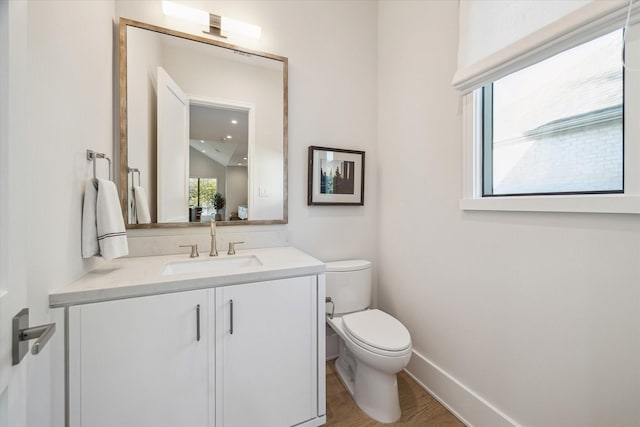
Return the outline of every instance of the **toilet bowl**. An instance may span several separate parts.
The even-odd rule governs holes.
[[[406,367],[411,357],[412,346],[409,332],[404,325],[392,316],[380,310],[368,308],[370,301],[370,277],[371,263],[363,260],[354,260],[327,264],[327,295],[335,306],[334,315],[327,318],[327,323],[336,333],[340,339],[336,370],[338,376],[360,408],[369,416],[383,423],[390,423],[398,420],[401,415],[397,386],[396,374]],[[349,310],[355,307],[357,311]]]

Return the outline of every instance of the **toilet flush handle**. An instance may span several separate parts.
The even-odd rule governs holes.
[[[330,303],[332,304],[332,308],[331,313],[327,313],[328,316],[331,320],[334,317],[335,305],[330,296],[325,298],[325,302],[326,304]]]

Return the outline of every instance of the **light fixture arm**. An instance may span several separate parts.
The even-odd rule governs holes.
[[[167,0],[162,0],[162,8],[165,15],[176,17],[203,25],[208,25],[209,29],[203,33],[227,39],[227,34],[237,37],[259,40],[261,36],[261,27],[250,24],[227,17],[222,16],[186,6]]]
[[[222,29],[222,17],[213,13],[209,13],[209,31],[203,30],[203,33],[212,35],[223,38],[228,38],[221,33]]]

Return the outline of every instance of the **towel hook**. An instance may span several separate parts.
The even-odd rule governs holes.
[[[86,154],[87,152],[87,160],[92,161],[93,163],[93,176],[94,180],[97,177],[96,172],[96,160],[99,159],[106,159],[108,162],[109,176],[109,180],[112,180],[112,176],[111,159],[104,154],[105,153],[100,153],[87,149]]]

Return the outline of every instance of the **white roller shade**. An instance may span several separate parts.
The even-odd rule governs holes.
[[[458,68],[453,79],[453,85],[462,92],[466,93],[525,67],[531,65],[567,49],[623,26],[627,10],[628,0],[460,0],[459,21]]]

